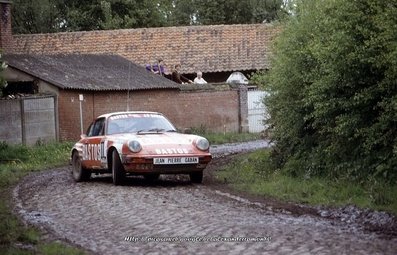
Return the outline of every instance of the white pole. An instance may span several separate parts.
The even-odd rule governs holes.
[[[127,109],[125,110],[129,111],[129,107],[130,93],[130,67],[131,63],[129,61],[128,70],[128,83],[127,98]]]
[[[84,133],[83,128],[83,122],[82,107],[82,102],[84,99],[83,94],[80,94],[79,97],[80,113],[80,118],[81,134],[83,134]]]

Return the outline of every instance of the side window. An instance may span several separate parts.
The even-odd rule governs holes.
[[[88,131],[87,136],[91,137],[94,136],[99,136],[103,135],[103,134],[105,119],[103,118],[96,120],[90,127]]]
[[[86,132],[86,135],[89,136],[90,136],[90,135],[92,132],[93,127],[94,123],[95,122],[91,123]]]

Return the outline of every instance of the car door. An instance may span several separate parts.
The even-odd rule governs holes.
[[[101,169],[101,160],[104,154],[104,136],[105,118],[99,118],[91,124],[88,130],[85,138],[83,141],[83,161],[82,163],[83,167],[91,169]]]

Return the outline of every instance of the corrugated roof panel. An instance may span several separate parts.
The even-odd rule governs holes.
[[[52,84],[63,89],[106,90],[136,90],[159,89],[179,89],[180,85],[162,76],[149,72],[144,68],[120,56],[116,55],[82,54],[65,54],[47,55],[25,54],[5,54],[4,58],[8,65]]]

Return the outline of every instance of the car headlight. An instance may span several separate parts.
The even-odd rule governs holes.
[[[196,144],[197,148],[203,151],[204,151],[208,150],[210,145],[209,146],[209,141],[205,138],[199,138],[196,140]]]
[[[142,146],[141,145],[138,141],[134,140],[130,141],[129,140],[128,146],[131,151],[135,153],[136,153],[142,150]]]

